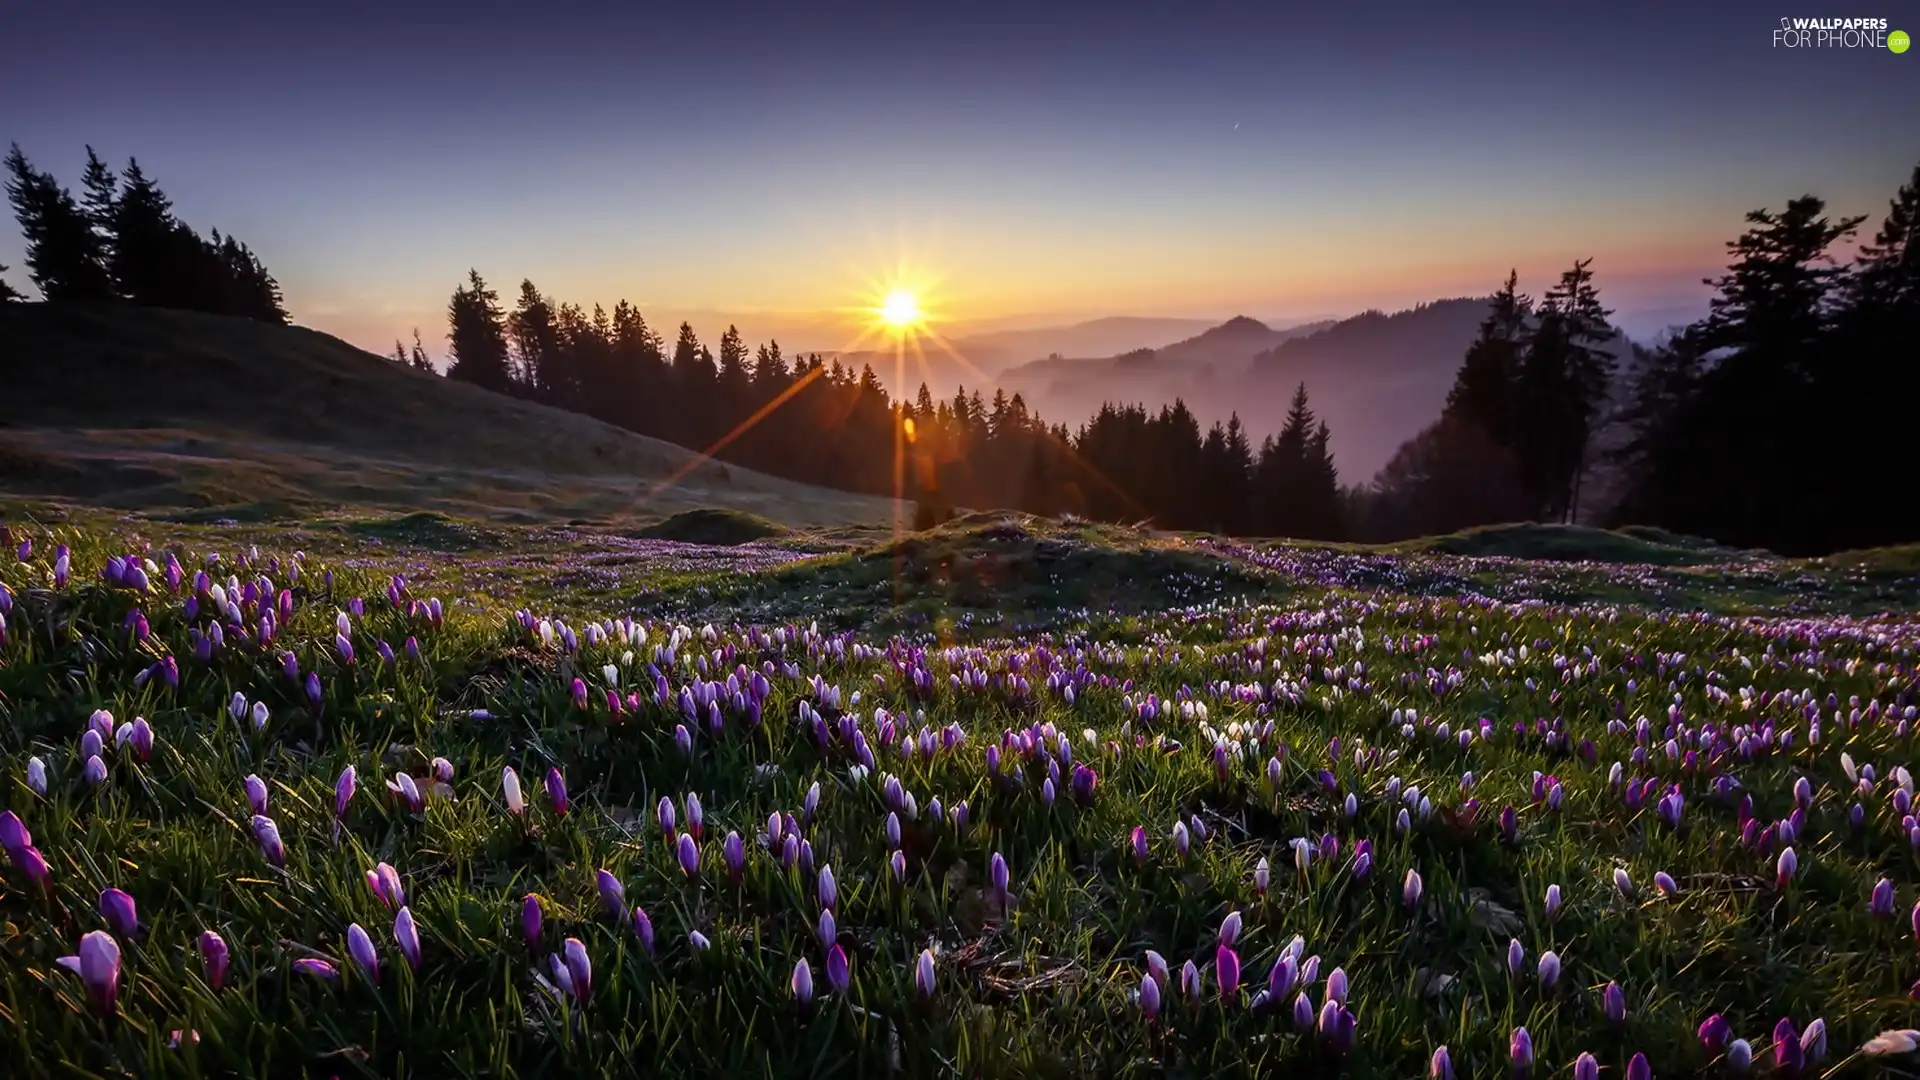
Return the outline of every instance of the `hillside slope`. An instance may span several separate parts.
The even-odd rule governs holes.
[[[186,312],[131,307],[16,304],[0,306],[0,489],[20,494],[74,496],[116,506],[209,509],[238,504],[262,513],[314,503],[444,509],[497,516],[654,518],[701,504],[742,509],[796,526],[886,521],[889,502],[790,482],[696,457],[684,448],[583,417],[408,370],[319,332]],[[684,471],[673,486],[654,490]]]

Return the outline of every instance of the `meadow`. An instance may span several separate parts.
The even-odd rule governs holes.
[[[650,531],[475,523],[431,516],[291,523],[198,522],[12,508],[0,558],[0,1073],[9,1076],[1462,1076],[1824,1075],[1914,1066],[1920,971],[1920,828],[1913,811],[1920,551],[1786,560],[1659,535],[1540,530],[1465,535],[1390,549],[1255,545],[1026,518],[973,518],[897,541],[859,530],[798,534],[694,517]]]

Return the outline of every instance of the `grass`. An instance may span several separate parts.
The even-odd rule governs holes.
[[[38,497],[65,497],[129,509],[163,509],[202,519],[290,516],[346,507],[396,512],[426,511],[527,523],[596,519],[643,526],[688,510],[715,506],[805,527],[884,523],[891,512],[889,501],[793,483],[718,462],[697,463],[691,451],[580,416],[413,372],[319,332],[188,312],[121,306],[17,304],[0,307],[0,365],[8,391],[0,399],[0,490]]]
[[[1264,546],[986,514],[896,542],[856,530],[736,539],[734,519],[693,518],[707,544],[628,535],[615,526],[517,525],[427,514],[193,522],[13,504],[0,573],[11,601],[0,658],[0,803],[20,816],[53,869],[49,891],[0,869],[0,1074],[11,1076],[1152,1075],[1417,1075],[1442,1043],[1462,1076],[1503,1073],[1511,1029],[1530,1030],[1542,1075],[1563,1075],[1587,1051],[1615,1076],[1640,1052],[1662,1077],[1722,1070],[1693,1033],[1714,1012],[1765,1057],[1776,1020],[1825,1018],[1830,1055],[1811,1072],[1864,1069],[1853,1049],[1883,1028],[1914,1024],[1916,858],[1895,803],[1913,747],[1916,624],[1910,575],[1862,573],[1858,560],[1664,565]],[[1273,959],[1297,935],[1320,962],[1310,1007],[1341,967],[1358,1036],[1349,1050],[1294,1027],[1291,1001],[1255,1003]],[[849,990],[827,995],[815,878],[757,843],[773,811],[795,815],[815,782],[823,796],[802,833],[839,880],[836,944],[852,959]],[[110,886],[138,901],[116,1010],[102,1015],[55,960],[104,924],[97,899]],[[293,610],[263,647],[251,608],[204,662],[190,640],[213,625],[190,575],[205,568],[287,592]],[[86,785],[77,748],[94,709],[153,726],[151,758],[106,739],[104,784]],[[1148,950],[1201,971],[1203,992],[1148,1022],[1135,1002]],[[364,874],[382,861],[397,868],[424,943],[420,970],[410,970]],[[1742,839],[1739,797],[1765,827],[1792,816],[1797,779],[1812,783],[1793,881],[1775,887],[1778,840]],[[665,796],[685,826],[689,792],[706,806],[698,876],[684,875],[653,816]],[[288,854],[275,868],[250,836],[243,777],[262,778]],[[594,880],[605,868],[652,918],[654,950],[608,914]],[[1224,998],[1216,985],[1217,926],[1239,910],[1245,988]],[[591,993],[555,995],[549,960],[572,937],[592,959]],[[397,771],[423,778],[443,756],[454,780],[416,812],[385,789]],[[148,592],[103,582],[105,560],[132,550],[155,563]],[[1650,780],[1687,796],[1678,828],[1624,794]],[[234,953],[225,988],[211,987],[193,943],[211,928]],[[353,964],[343,942],[351,924],[366,928],[382,957],[377,985]],[[360,784],[336,835],[333,782],[351,764]],[[803,957],[823,991],[803,1010],[787,987]],[[1881,877],[1894,885],[1897,918],[1871,916],[1867,896]],[[556,814],[540,789],[549,767],[565,776],[571,806]],[[1629,1019],[1616,1029],[1598,1006],[1609,982],[1623,988]],[[910,973],[922,949],[935,954],[935,993],[923,1000]],[[529,944],[518,919],[524,896],[540,896],[545,927]],[[332,984],[293,970],[300,957],[328,957],[342,972]],[[1010,867],[1010,902],[993,901],[988,868],[997,852]],[[282,671],[282,652],[319,678],[319,704]],[[900,812],[904,878],[889,869],[888,812]],[[517,768],[530,805],[509,814],[499,779]],[[678,695],[717,687],[716,711],[685,716]],[[357,600],[350,664],[336,651],[336,622]],[[262,730],[228,712],[234,694],[268,707]],[[1552,993],[1531,973],[1549,948],[1565,965]],[[1169,836],[1176,820],[1207,831],[1182,857]],[[1098,772],[1090,800],[1067,791],[1076,763]],[[1533,795],[1536,772],[1564,785],[1558,810]],[[1293,839],[1337,849],[1296,871]],[[933,798],[970,810],[965,827],[932,818]],[[747,851],[737,879],[722,864],[730,830]],[[177,594],[157,574],[171,553],[189,576]],[[179,685],[140,675],[165,656],[179,664]],[[896,776],[918,813],[890,804],[881,775]],[[51,773],[44,796],[24,780],[32,756]],[[1754,614],[1759,595],[1789,600],[1792,614]],[[57,544],[71,548],[72,580],[52,577]],[[1401,902],[1409,869],[1425,879],[1419,905]],[[1567,897],[1557,920],[1542,907],[1550,883]],[[1358,841],[1371,842],[1371,873],[1355,875]],[[1504,966],[1513,940],[1526,957],[1518,980]],[[384,596],[394,573],[407,577],[401,606]],[[1147,830],[1147,858],[1129,853],[1133,827]],[[1655,893],[1656,870],[1676,878],[1677,896]],[[439,624],[411,606],[441,598]]]

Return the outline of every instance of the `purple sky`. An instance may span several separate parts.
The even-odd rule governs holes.
[[[1034,4],[661,4],[145,3],[14,0],[0,14],[0,138],[18,141],[35,162],[76,184],[85,143],[117,161],[136,155],[194,225],[234,231],[279,275],[296,319],[379,349],[417,325],[438,352],[446,296],[472,265],[510,294],[522,277],[583,304],[632,298],[656,324],[690,318],[709,341],[729,322],[800,348],[837,348],[875,287],[904,278],[952,328],[1111,314],[1306,316],[1490,290],[1513,264],[1533,292],[1574,257],[1594,256],[1606,297],[1624,312],[1694,305],[1745,211],[1812,190],[1842,212],[1879,214],[1920,153],[1920,51],[1774,48],[1780,16],[1835,14],[1724,3],[1557,5],[1479,3],[1449,15],[1428,4],[1097,4],[1089,14],[1041,13]],[[1920,34],[1920,1],[1903,0],[1862,14]],[[17,234],[0,235],[9,280],[25,286]]]

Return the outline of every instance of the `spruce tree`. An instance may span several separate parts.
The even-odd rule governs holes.
[[[1479,427],[1500,444],[1510,446],[1517,442],[1519,422],[1516,397],[1523,348],[1532,307],[1531,299],[1517,290],[1517,271],[1511,271],[1508,280],[1494,296],[1474,342],[1469,347],[1448,396],[1443,414],[1457,421]]]
[[[475,270],[471,270],[467,284],[455,290],[448,307],[450,330],[450,362],[446,376],[506,394],[513,389],[505,321],[498,296]]]
[[[115,292],[106,270],[103,246],[79,204],[50,174],[35,170],[16,143],[6,157],[8,198],[26,243],[26,263],[29,275],[46,301],[53,303],[94,301],[113,298]]]

